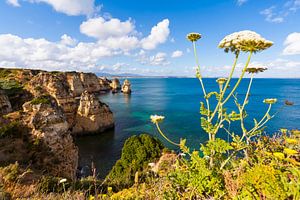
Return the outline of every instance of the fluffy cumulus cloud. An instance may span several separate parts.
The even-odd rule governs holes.
[[[91,18],[84,22],[80,25],[80,29],[81,33],[85,34],[85,35],[99,39],[106,39],[110,37],[120,37],[125,36],[133,32],[135,27],[133,23],[129,20],[122,22],[118,19],[114,18],[107,20],[101,17],[96,17],[98,18]]]
[[[284,43],[285,47],[283,51],[283,54],[286,55],[299,55],[300,53],[300,34],[299,32],[296,32],[289,34],[286,39]]]
[[[140,39],[135,35],[137,35],[137,31],[133,22],[129,19],[125,21],[122,21],[116,18],[106,19],[102,17],[95,18],[91,18],[83,22],[80,26],[80,32],[90,37],[96,38],[99,42],[106,46],[109,46],[114,49],[119,48],[127,51],[138,48],[142,48],[148,50],[152,50],[156,48],[160,44],[166,42],[170,32],[169,27],[169,20],[165,19],[160,22],[152,28],[150,35]]]
[[[65,14],[73,16],[80,15],[92,15],[97,9],[95,6],[95,0],[23,0],[32,3],[44,3],[48,4],[54,8],[57,12],[65,13]],[[20,6],[19,1],[17,0],[7,0],[7,3],[14,6]]]
[[[18,7],[20,7],[20,5],[18,1],[19,0],[6,0],[6,3],[13,6]]]
[[[104,57],[116,55],[121,53],[121,51],[115,51],[98,43],[87,43],[79,42],[77,45],[70,36],[64,35],[61,37],[61,41],[56,42],[52,42],[42,38],[38,39],[28,38],[24,39],[14,35],[8,34],[0,35],[0,67],[16,67],[35,68],[49,70],[73,70],[88,71],[97,67],[97,63]]]
[[[184,52],[177,50],[173,52],[171,57],[173,58],[177,58],[182,56],[184,54],[182,53]]]
[[[145,38],[140,39],[134,35],[136,31],[133,24],[130,20],[123,22],[117,19],[112,19],[106,20],[102,19],[96,23],[94,31],[90,26],[91,19],[88,19],[86,26],[81,26],[81,31],[89,36],[97,38],[96,42],[80,42],[66,34],[62,35],[59,41],[53,42],[42,38],[38,39],[32,38],[22,38],[18,36],[10,34],[4,34],[0,35],[0,67],[15,67],[36,68],[50,70],[73,70],[86,71],[97,70],[99,65],[102,61],[104,57],[109,57],[119,55],[130,55],[132,50],[142,50],[142,45]],[[157,53],[156,55],[144,58],[145,63],[152,65],[165,65],[169,64],[164,53]],[[166,20],[161,21],[151,30],[155,30],[145,39],[154,37],[156,45],[165,41],[157,39],[153,35],[159,35],[161,26],[160,24],[165,22]],[[97,30],[98,28],[102,30],[99,33]],[[95,18],[96,22],[100,18]],[[139,56],[142,58],[142,54]],[[112,32],[116,29],[117,31]]]
[[[167,39],[170,33],[169,26],[169,21],[168,19],[164,19],[164,20],[160,22],[155,26],[153,27],[149,36],[143,39],[142,38],[141,44],[143,49],[150,50],[155,49],[159,44],[164,43]]]

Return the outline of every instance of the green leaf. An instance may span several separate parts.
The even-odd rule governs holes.
[[[211,98],[214,94],[215,95],[217,100],[218,100],[220,96],[219,93],[215,92],[211,92],[209,93],[203,98],[207,99]]]

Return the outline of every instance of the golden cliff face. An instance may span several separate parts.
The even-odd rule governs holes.
[[[81,112],[77,110],[81,110],[82,105],[86,106],[91,105],[103,105],[96,97],[83,100],[82,95],[86,92],[92,94],[101,92],[101,88],[100,82],[98,78],[95,74],[89,73],[78,73],[74,72],[62,73],[54,73],[42,72],[32,78],[28,85],[29,90],[35,95],[48,94],[54,98],[57,102],[58,106],[61,107],[68,122],[69,128],[74,130],[74,133],[78,133],[82,131],[85,132],[100,132],[112,127],[113,127],[114,123],[113,118],[108,106],[105,106],[105,109],[99,106],[92,107],[97,111],[91,111],[93,117],[79,117]],[[88,122],[87,119],[91,119]]]
[[[11,115],[14,113],[19,113],[17,119],[6,119],[7,123],[15,121],[20,122],[30,143],[34,143],[39,140],[42,144],[42,151],[27,150],[25,147],[29,145],[21,139],[7,139],[0,140],[0,144],[5,144],[7,148],[12,148],[7,141],[18,141],[23,144],[24,148],[20,149],[13,155],[6,154],[2,156],[4,160],[0,159],[0,163],[11,160],[26,159],[34,158],[35,165],[43,168],[52,175],[74,179],[76,174],[78,159],[78,150],[73,141],[72,135],[83,135],[89,133],[99,133],[114,127],[114,121],[113,114],[107,105],[99,101],[95,94],[112,90],[110,86],[111,81],[105,78],[98,78],[95,74],[89,73],[65,72],[48,72],[36,70],[30,70],[8,69],[6,77],[0,77],[3,81],[12,80],[22,85],[22,91],[27,94],[26,98],[20,99],[20,107],[15,107],[11,105],[12,102],[16,103],[17,97],[11,100],[0,87],[0,122],[4,120],[3,115]]]

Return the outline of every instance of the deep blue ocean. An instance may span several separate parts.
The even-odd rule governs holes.
[[[80,166],[86,166],[90,165],[92,161],[95,162],[99,175],[102,179],[106,175],[114,164],[116,160],[120,158],[121,150],[125,140],[132,135],[137,135],[143,133],[147,133],[157,137],[168,147],[174,149],[175,147],[164,141],[150,121],[150,115],[154,114],[163,115],[166,117],[161,127],[165,134],[174,141],[178,141],[182,138],[187,138],[187,145],[194,149],[199,149],[201,143],[205,142],[208,138],[205,132],[200,128],[200,115],[199,111],[200,101],[203,101],[203,94],[198,79],[192,78],[138,78],[134,79],[129,79],[132,84],[132,95],[125,95],[122,93],[113,94],[109,93],[100,95],[99,99],[108,104],[114,114],[115,122],[115,129],[96,135],[77,138],[76,142],[79,148]],[[277,131],[281,128],[296,129],[300,129],[300,79],[254,79],[250,96],[250,101],[246,108],[248,115],[245,128],[253,126],[253,118],[260,119],[265,112],[268,106],[262,102],[266,98],[277,98],[278,102],[273,107],[271,114],[279,111],[277,115],[267,125],[266,134],[271,134]],[[218,91],[218,86],[214,78],[209,79],[203,79],[208,91]],[[238,98],[243,99],[248,85],[249,79],[244,79],[237,91]],[[237,110],[233,102],[226,103],[228,110]],[[283,107],[285,100],[293,102],[294,106]],[[232,124],[230,129],[239,132],[238,126]],[[228,137],[225,133],[221,133],[217,136],[227,139]],[[232,85],[237,80],[233,80]]]

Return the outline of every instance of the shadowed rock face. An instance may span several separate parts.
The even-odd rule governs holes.
[[[12,112],[12,107],[10,102],[7,96],[4,92],[5,91],[0,90],[0,114],[6,114],[10,112]]]

